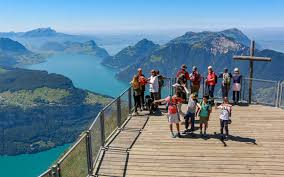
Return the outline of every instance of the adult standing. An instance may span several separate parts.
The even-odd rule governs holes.
[[[151,70],[151,75],[149,79],[148,78],[149,82],[149,89],[151,97],[153,101],[159,100],[158,94],[159,90],[158,78],[155,70]],[[155,102],[155,108],[157,108],[157,104]]]
[[[159,90],[158,93],[158,99],[162,99],[161,98],[162,87],[164,86],[164,81],[165,77],[161,75],[159,70],[156,71],[156,72],[158,79]]]
[[[182,64],[181,68],[177,73],[176,75],[177,79],[178,80],[184,82],[179,84],[185,84],[187,87],[187,81],[191,79],[190,78],[189,74],[187,70],[187,66],[184,64]]]
[[[135,106],[134,114],[138,115],[137,109],[138,107],[141,111],[141,103],[140,99],[141,95],[141,87],[139,81],[139,77],[138,75],[134,75],[134,76],[131,82],[132,87],[133,91],[134,102]]]
[[[192,73],[190,74],[191,88],[191,94],[194,93],[196,93],[198,95],[200,87],[201,76],[198,71],[196,66],[193,66]]]
[[[190,78],[189,74],[187,70],[187,66],[184,64],[182,64],[181,68],[177,73],[176,75],[177,81],[178,84],[183,85],[185,84],[188,89],[187,81],[191,79]],[[186,94],[183,88],[182,87],[183,91],[181,92],[182,94],[182,98],[185,100],[187,100]]]
[[[143,76],[142,70],[140,67],[137,71],[137,74],[139,78],[139,82],[141,87],[141,94],[140,99],[142,106],[142,110],[145,105],[145,98],[144,100],[145,92],[145,85],[147,84],[147,80],[144,75]]]
[[[231,80],[232,76],[231,73],[229,73],[227,68],[224,68],[224,72],[218,76],[220,77],[218,78],[222,78],[222,98],[225,99],[223,98],[228,97],[228,95],[230,88]]]
[[[217,76],[213,70],[212,66],[209,66],[208,69],[208,73],[207,77],[205,81],[207,86],[207,90],[208,94],[212,101],[211,104],[215,103],[214,102],[214,92],[215,86],[217,82]]]
[[[234,73],[232,77],[233,81],[233,98],[234,104],[238,104],[239,100],[241,87],[242,75],[241,76],[240,72],[238,68],[235,68],[234,71]]]

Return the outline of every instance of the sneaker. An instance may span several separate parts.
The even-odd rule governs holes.
[[[200,133],[201,137],[203,134],[201,130]]]
[[[171,131],[170,135],[172,138],[176,138],[176,135],[172,132]]]
[[[177,132],[176,137],[181,138],[181,134],[179,132],[178,134]]]

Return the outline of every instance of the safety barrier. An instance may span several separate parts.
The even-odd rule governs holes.
[[[100,152],[104,147],[104,146],[110,138],[123,124],[131,113],[134,107],[134,103],[131,86],[118,97],[101,110],[87,131],[82,133],[79,138],[63,156],[58,160],[56,164],[40,175],[40,177],[70,177],[87,176],[92,174],[96,163],[99,157]],[[252,101],[253,103],[269,105],[284,108],[284,82],[258,79],[243,78],[242,82],[241,95],[243,101],[248,101],[248,84],[251,79],[253,84]],[[173,95],[175,89],[171,86],[177,81],[174,77],[165,79],[164,87],[162,90],[162,97],[169,95]],[[206,85],[203,77],[198,95],[205,95]],[[221,83],[218,82],[215,91],[216,97],[221,97]]]

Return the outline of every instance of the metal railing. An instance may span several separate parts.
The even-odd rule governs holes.
[[[126,122],[134,107],[134,104],[131,87],[129,87],[117,98],[115,99],[100,111],[88,130],[82,133],[79,138],[63,156],[58,160],[56,164],[40,175],[40,177],[74,177],[91,175],[94,169],[100,153],[112,135]],[[247,101],[249,97],[248,92],[248,84],[251,79],[253,83],[252,99],[253,103],[268,105],[284,108],[284,82],[257,79],[243,78],[242,82],[241,93],[242,96],[240,97],[243,101]],[[164,87],[162,90],[162,97],[169,95],[173,95],[175,89],[171,86],[175,83],[175,78],[165,79]],[[199,95],[205,94],[206,86],[202,78]],[[215,93],[215,97],[220,97],[221,87],[216,86]],[[221,85],[220,81],[217,85]]]
[[[283,108],[284,108],[284,80],[281,84],[279,81],[279,87],[278,102],[278,107]]]
[[[87,131],[82,133],[79,138],[63,156],[58,160],[56,164],[39,176],[42,177],[70,177],[87,176],[92,174],[94,168],[100,152],[108,140],[127,119],[132,110],[133,106],[133,97],[131,93],[132,91],[130,87],[118,97],[101,110]]]

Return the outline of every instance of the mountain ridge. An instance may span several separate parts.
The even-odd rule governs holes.
[[[235,67],[239,67],[244,75],[247,75],[248,62],[235,61],[231,58],[235,55],[249,55],[249,45],[248,38],[239,30],[235,28],[217,32],[204,31],[202,32],[188,32],[183,35],[173,39],[158,49],[149,53],[149,55],[144,57],[134,64],[127,66],[116,75],[118,79],[126,81],[130,80],[132,76],[130,73],[134,74],[136,73],[136,69],[141,67],[144,71],[144,73],[149,73],[151,69],[159,69],[164,76],[173,77],[181,65],[185,63],[189,66],[198,66],[200,72],[205,74],[207,70],[207,66],[212,65],[216,72],[222,72],[224,67],[228,67],[231,71]],[[261,78],[272,79],[278,78],[279,79],[283,79],[284,74],[281,68],[278,72],[273,71],[273,67],[284,66],[283,54],[272,50],[262,50],[256,49],[255,54],[258,56],[266,55],[269,53],[274,56],[271,64],[267,64],[256,62],[255,67],[255,75]],[[265,73],[272,73],[268,75]]]

